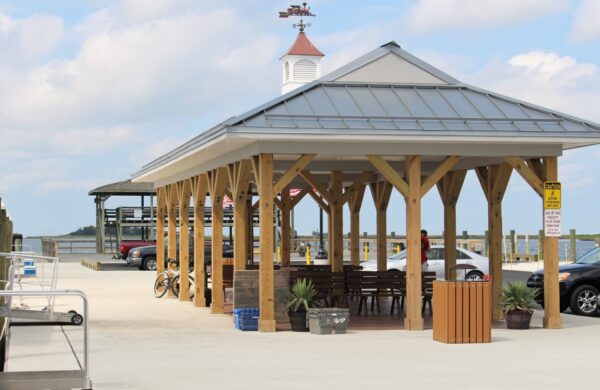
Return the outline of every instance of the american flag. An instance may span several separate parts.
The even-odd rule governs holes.
[[[291,190],[290,188],[290,192],[289,195],[293,197],[297,196],[302,190],[303,189],[297,188],[292,188]]]
[[[228,196],[224,196],[223,201],[223,208],[233,207],[234,203]]]

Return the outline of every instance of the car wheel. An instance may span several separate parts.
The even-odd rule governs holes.
[[[145,270],[155,271],[157,268],[157,262],[155,258],[153,257],[148,257],[144,259],[142,265],[142,269]]]
[[[465,276],[465,280],[468,281],[479,281],[483,280],[483,276],[484,276],[482,272],[474,270],[475,271],[471,271]]]
[[[599,292],[598,289],[590,285],[583,285],[576,288],[571,295],[570,300],[570,307],[573,313],[578,315],[591,316],[595,315],[597,311],[598,307],[597,301]]]

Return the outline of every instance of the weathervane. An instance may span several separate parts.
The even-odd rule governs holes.
[[[293,28],[299,28],[299,32],[303,32],[306,27],[310,27],[310,23],[305,24],[303,21],[303,17],[308,16],[313,16],[311,17],[317,16],[310,12],[310,7],[307,7],[307,3],[303,1],[302,6],[298,5],[290,5],[286,11],[279,11],[279,18],[287,18],[290,16],[299,16],[301,21],[297,24],[293,24]]]

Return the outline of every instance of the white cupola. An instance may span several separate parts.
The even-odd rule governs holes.
[[[309,40],[304,31],[300,31],[293,45],[281,59],[282,67],[282,94],[285,94],[309,82],[313,81],[321,76],[321,59],[325,55],[315,47]]]

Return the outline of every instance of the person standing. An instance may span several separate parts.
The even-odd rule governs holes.
[[[422,271],[427,271],[428,269],[427,256],[427,252],[430,248],[430,245],[427,234],[427,231],[423,229],[422,231],[421,229],[421,259]]]

